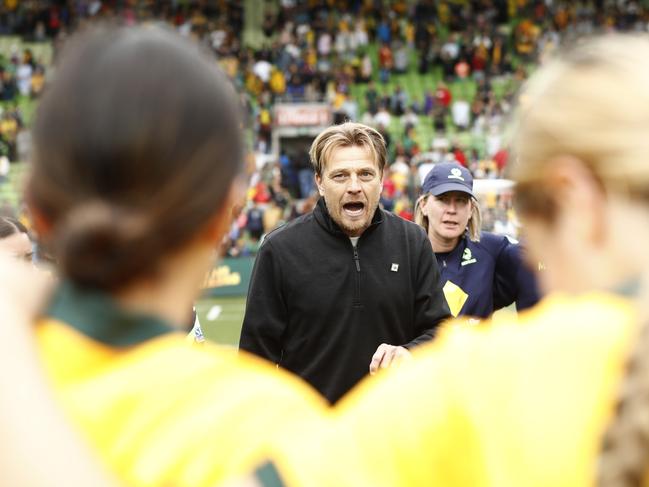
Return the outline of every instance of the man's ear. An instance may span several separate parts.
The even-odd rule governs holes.
[[[315,174],[315,181],[318,188],[318,193],[319,191],[320,196],[324,197],[324,189],[322,185],[322,176],[317,174]]]

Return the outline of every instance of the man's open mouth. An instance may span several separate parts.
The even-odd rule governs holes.
[[[363,213],[365,205],[361,202],[351,202],[343,204],[343,209],[346,214],[352,217],[359,216]]]

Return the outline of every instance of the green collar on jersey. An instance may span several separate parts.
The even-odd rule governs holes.
[[[642,279],[638,276],[633,276],[635,277],[629,279],[622,283],[612,288],[612,292],[627,298],[635,298],[638,296],[641,289],[641,283]]]
[[[266,487],[284,487],[285,485],[282,480],[277,470],[272,462],[267,462],[255,470],[254,474],[255,478],[261,486]]]
[[[173,327],[163,319],[150,315],[128,311],[120,308],[113,298],[106,293],[99,291],[82,289],[68,281],[63,281],[56,289],[46,313],[46,316],[67,324],[88,337],[107,345],[118,347],[124,347],[136,345],[161,335],[174,331]]]

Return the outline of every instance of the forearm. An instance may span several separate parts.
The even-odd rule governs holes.
[[[406,344],[401,345],[409,350],[415,347],[433,340],[436,334],[437,326],[426,330],[420,335],[411,341]]]

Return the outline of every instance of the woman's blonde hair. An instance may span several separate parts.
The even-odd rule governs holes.
[[[468,222],[467,228],[467,232],[470,240],[476,242],[480,240],[481,227],[482,223],[482,217],[479,205],[473,198],[470,198],[471,210],[471,216]],[[414,221],[419,225],[428,233],[429,227],[429,221],[423,210],[423,208],[429,197],[434,197],[429,193],[425,193],[418,198],[415,204],[415,212]]]
[[[551,161],[563,156],[575,157],[586,164],[605,187],[616,186],[631,192],[647,193],[646,187],[649,182],[649,164],[642,164],[649,153],[649,68],[647,61],[649,50],[649,37],[645,35],[629,35],[615,34],[583,41],[538,71],[529,81],[522,92],[514,124],[513,145],[514,161],[510,169],[510,176],[517,181],[517,203],[521,213],[534,214],[552,219],[556,210],[552,204],[551,189],[538,184]]]
[[[649,77],[649,36],[637,34],[629,35],[615,34],[584,41],[544,67],[532,77],[522,94],[515,125],[513,177],[517,182],[517,205],[522,216],[540,216],[552,221],[557,211],[551,194],[554,189],[539,183],[552,167],[552,161],[562,157],[576,158],[586,164],[605,190],[620,192],[629,196],[646,198],[649,193]],[[630,356],[617,403],[616,411],[605,435],[602,447],[597,480],[600,487],[620,487],[641,486],[649,466],[649,326],[645,325]]]

